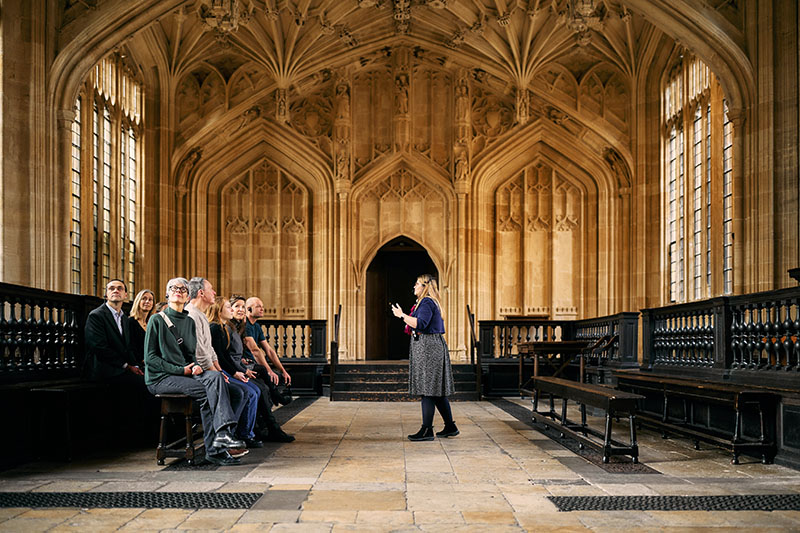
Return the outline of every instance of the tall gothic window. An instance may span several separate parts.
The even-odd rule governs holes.
[[[720,85],[708,67],[698,59],[686,56],[678,60],[665,80],[662,92],[663,155],[662,160],[663,206],[665,214],[664,241],[664,260],[666,268],[666,295],[669,302],[697,300],[732,292],[733,251],[732,214],[733,210],[732,179],[733,132]]]
[[[96,65],[87,78],[76,102],[76,116],[72,130],[72,163],[71,167],[72,223],[71,229],[72,257],[71,291],[102,294],[108,281],[113,278],[125,279],[130,296],[135,293],[135,286],[139,181],[141,170],[138,165],[143,160],[141,139],[143,94],[141,84],[119,55],[113,53]],[[83,138],[91,141],[84,144]]]

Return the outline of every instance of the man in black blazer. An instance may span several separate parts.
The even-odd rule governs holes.
[[[143,370],[139,368],[130,347],[129,338],[129,323],[121,308],[127,297],[127,289],[125,283],[118,279],[112,279],[106,286],[106,302],[88,314],[85,329],[85,338],[87,363],[90,377],[98,381],[109,381],[144,386]]]

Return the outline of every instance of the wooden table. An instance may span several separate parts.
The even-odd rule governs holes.
[[[553,355],[561,355],[561,366],[554,372],[553,377],[557,377],[572,360],[577,355],[581,355],[583,351],[587,349],[591,343],[589,340],[569,340],[565,341],[539,341],[518,343],[519,361],[519,389],[523,389],[523,365],[525,356],[529,355],[533,357],[534,365],[534,377],[538,377],[539,373],[539,358],[542,357],[551,360]],[[585,363],[583,357],[580,357],[580,380],[583,381],[584,367]]]

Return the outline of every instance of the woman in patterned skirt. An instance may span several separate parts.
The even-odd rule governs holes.
[[[459,431],[453,420],[450,405],[447,397],[454,392],[454,385],[448,347],[443,336],[445,332],[440,303],[437,282],[433,276],[425,274],[418,277],[413,289],[417,301],[410,314],[405,314],[397,303],[392,306],[393,314],[404,321],[407,328],[411,333],[409,367],[409,394],[422,396],[422,426],[418,432],[407,437],[411,441],[429,441],[434,439],[433,424],[434,408],[437,408],[445,423],[444,429],[436,434],[439,438],[459,435]]]

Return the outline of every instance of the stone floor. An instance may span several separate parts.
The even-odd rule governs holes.
[[[408,442],[404,436],[419,429],[418,403],[333,402],[321,398],[286,423],[284,428],[298,437],[295,443],[268,446],[247,455],[240,466],[207,470],[165,470],[156,464],[154,449],[63,464],[31,464],[0,473],[0,491],[77,492],[87,491],[256,492],[264,494],[249,510],[25,508],[0,508],[0,531],[270,531],[274,532],[407,531],[715,531],[800,531],[800,511],[557,511],[547,496],[636,495],[725,495],[784,494],[800,492],[800,472],[775,465],[764,465],[745,457],[741,465],[731,466],[729,453],[713,449],[695,451],[687,440],[663,440],[654,433],[640,433],[641,460],[655,473],[609,473],[568,451],[489,402],[453,403],[454,413],[462,434],[458,437],[421,443]]]

